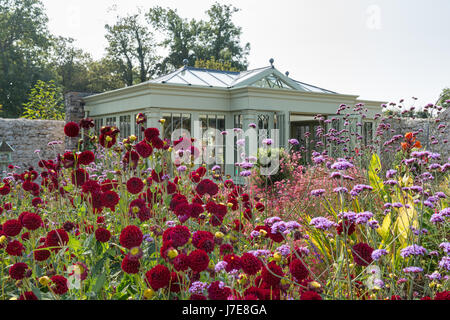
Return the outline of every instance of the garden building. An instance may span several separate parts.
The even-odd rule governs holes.
[[[240,72],[218,71],[184,66],[166,75],[133,86],[89,96],[84,98],[86,116],[94,119],[97,132],[104,125],[114,125],[119,128],[121,138],[127,137],[131,134],[142,137],[135,120],[137,114],[144,113],[147,117],[147,127],[157,127],[168,138],[175,129],[185,129],[191,132],[198,130],[216,129],[222,131],[237,128],[247,129],[250,124],[255,124],[259,130],[265,130],[270,138],[270,129],[278,129],[279,146],[286,146],[289,139],[296,138],[304,147],[309,148],[304,134],[309,131],[313,137],[319,122],[314,118],[318,113],[324,116],[336,117],[336,111],[340,104],[354,105],[362,102],[367,110],[367,116],[362,120],[360,115],[351,116],[351,127],[360,132],[366,141],[372,138],[376,127],[374,118],[377,113],[381,113],[381,106],[383,102],[358,100],[358,96],[338,93],[295,80],[287,72],[283,73],[275,68],[271,58],[271,66]],[[236,171],[232,165],[225,165],[225,173],[235,177]],[[209,137],[202,144],[214,144],[215,137]],[[338,120],[336,129],[340,130]],[[159,121],[165,119],[164,124]]]

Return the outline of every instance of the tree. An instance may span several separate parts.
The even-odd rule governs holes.
[[[0,102],[3,106],[2,116],[7,117],[18,117],[22,112],[23,103],[26,101],[29,90],[38,79],[47,80],[51,79],[54,75],[52,71],[48,66],[48,56],[47,51],[50,46],[50,38],[47,26],[48,19],[44,11],[43,4],[38,0],[0,0]]]
[[[240,44],[241,28],[236,26],[232,21],[232,15],[240,10],[229,5],[221,5],[216,3],[206,12],[209,17],[208,21],[198,20],[193,19],[189,20],[179,16],[177,11],[169,8],[165,9],[158,6],[150,9],[146,16],[147,20],[156,30],[160,30],[164,39],[159,45],[169,50],[167,56],[163,59],[158,67],[160,73],[166,73],[175,69],[183,66],[185,58],[190,66],[194,66],[195,61],[209,61],[213,56],[216,61],[225,63],[230,62],[232,68],[239,70],[246,70],[248,65],[247,58],[250,48],[249,42],[243,48]]]
[[[195,66],[196,68],[200,68],[216,70],[227,71],[237,72],[240,71],[236,68],[231,66],[231,62],[229,61],[224,62],[222,61],[217,61],[214,57],[214,56],[210,58],[212,59],[207,60],[197,59],[195,62]]]
[[[440,96],[440,98],[438,104],[439,105],[445,108],[449,108],[450,106],[450,102],[446,102],[449,101],[450,101],[450,88],[444,88]]]
[[[175,10],[169,8],[165,9],[161,7],[157,6],[148,11],[146,15],[147,20],[156,30],[160,30],[163,35],[164,39],[159,45],[168,50],[168,54],[158,65],[158,74],[164,74],[182,66],[184,59],[187,59],[192,66],[196,58],[210,58],[208,57],[199,57],[198,53],[200,45],[198,42],[200,31],[200,23],[193,19],[189,20],[181,18]]]
[[[200,47],[203,48],[202,56],[214,57],[218,60],[230,61],[232,66],[233,67],[239,70],[246,70],[248,66],[247,58],[250,50],[250,45],[248,42],[242,47],[240,43],[240,39],[242,32],[242,28],[235,25],[232,21],[233,14],[240,11],[240,10],[230,5],[222,5],[216,2],[206,12],[210,20],[203,24],[201,35],[203,45]]]
[[[46,82],[39,80],[29,94],[29,101],[24,104],[24,110],[22,118],[30,119],[53,120],[65,120],[65,115],[62,92],[61,88],[56,86],[53,80]]]
[[[87,71],[87,65],[92,61],[92,57],[81,49],[77,48],[73,45],[74,39],[61,37],[56,37],[52,39],[51,61],[50,65],[55,71],[58,77],[57,81],[63,88],[63,92],[78,91],[84,92],[88,90],[89,82],[86,77]]]
[[[126,85],[130,86],[136,83],[135,78],[135,73],[137,73],[137,82],[145,82],[149,77],[155,73],[156,58],[154,54],[154,46],[153,35],[147,26],[140,22],[141,16],[140,12],[136,14],[123,17],[117,17],[117,22],[113,25],[105,25],[107,31],[106,38],[108,41],[107,58],[115,63],[122,74],[122,78]]]

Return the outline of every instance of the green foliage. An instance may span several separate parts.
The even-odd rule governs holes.
[[[446,103],[446,101],[450,100],[450,88],[446,88],[442,91],[438,104],[439,105],[445,108],[449,108],[450,107],[450,103]]]
[[[104,25],[107,31],[106,38],[108,40],[107,57],[115,63],[121,74],[123,81],[129,86],[135,84],[135,76],[139,82],[145,82],[154,72],[155,61],[153,35],[148,26],[141,22],[142,15],[139,13],[123,17],[117,17],[117,22],[113,25]]]
[[[232,15],[240,10],[229,5],[221,5],[215,2],[206,13],[209,18],[207,21],[193,19],[189,20],[179,16],[177,11],[169,8],[165,9],[159,6],[151,8],[146,15],[147,21],[157,30],[162,32],[164,40],[159,44],[170,51],[166,57],[159,63],[158,68],[159,73],[165,73],[180,67],[183,65],[183,60],[187,59],[192,67],[196,61],[209,60],[213,57],[218,61],[222,60],[230,63],[230,68],[238,70],[246,70],[248,65],[247,58],[250,48],[250,44],[246,44],[242,47],[240,43],[240,37],[242,33],[241,28],[236,26],[232,21]]]
[[[225,61],[221,60],[217,61],[213,55],[210,60],[201,60],[197,59],[195,62],[195,67],[197,68],[201,68],[214,70],[229,71],[235,72],[240,71],[236,68],[232,67],[231,62],[229,61]]]
[[[29,94],[29,102],[24,104],[24,112],[22,117],[28,119],[57,120],[64,120],[65,116],[64,110],[63,99],[61,92],[61,89],[56,86],[53,80],[48,82],[39,80]]]
[[[52,78],[53,74],[47,63],[47,50],[50,46],[50,38],[47,26],[48,19],[45,13],[43,4],[38,0],[0,0],[0,103],[3,107],[2,117],[18,117],[22,112],[22,105],[26,100],[27,93],[35,82],[39,79],[46,81]]]

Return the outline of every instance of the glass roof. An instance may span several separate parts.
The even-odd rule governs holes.
[[[270,66],[262,68],[239,72],[235,72],[205,69],[190,67],[184,67],[177,70],[164,76],[148,81],[150,83],[174,84],[185,85],[203,86],[221,88],[232,88],[248,86],[264,88],[271,88],[284,89],[323,93],[335,94],[335,92],[294,80],[283,75],[279,76],[279,72]],[[260,73],[261,78],[257,78]],[[270,73],[269,69],[274,71]],[[250,79],[254,78],[254,82]]]

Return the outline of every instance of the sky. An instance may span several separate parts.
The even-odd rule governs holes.
[[[231,4],[240,9],[233,17],[234,23],[242,28],[242,44],[250,42],[249,69],[268,66],[270,57],[274,59],[274,66],[282,72],[290,71],[290,78],[344,94],[358,95],[362,99],[386,102],[396,102],[405,98],[407,105],[419,107],[429,103],[435,103],[443,89],[450,86],[450,0],[444,0],[344,0],[227,0],[218,2],[224,4]],[[156,5],[176,9],[181,16],[187,18],[206,19],[205,11],[217,0],[64,0],[42,0],[47,10],[50,31],[56,35],[75,38],[76,45],[98,59],[104,55],[106,44],[104,24],[115,22],[115,16],[136,13],[139,7],[144,10]],[[414,103],[413,97],[419,98]],[[114,6],[116,11],[109,10]]]

